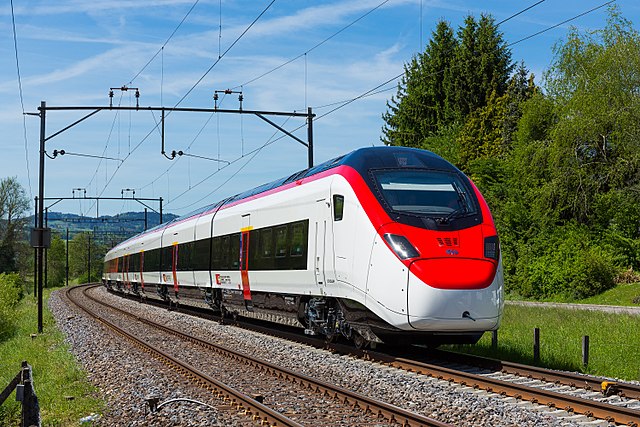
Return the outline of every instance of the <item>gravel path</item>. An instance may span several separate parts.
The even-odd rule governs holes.
[[[626,306],[615,306],[607,305],[585,304],[562,303],[542,302],[517,301],[506,301],[506,304],[533,307],[550,307],[576,310],[599,311],[617,314],[627,314],[640,316],[640,307]]]
[[[204,339],[220,343],[264,359],[272,363],[316,377],[390,403],[454,425],[493,426],[569,426],[580,425],[568,418],[559,418],[546,412],[544,407],[497,397],[437,380],[312,348],[299,344],[157,308],[122,299],[109,294],[102,288],[97,288],[95,293],[110,303],[116,302],[143,317],[151,318]],[[215,406],[207,392],[194,388],[172,371],[167,372],[153,359],[113,335],[95,322],[88,322],[69,308],[57,291],[51,297],[49,305],[60,328],[66,335],[73,352],[87,372],[91,381],[101,390],[107,403],[107,410],[95,425],[114,426],[157,426],[238,425],[247,423],[225,413],[190,404],[174,404],[156,414],[150,414],[146,407],[145,397],[155,393],[161,402],[171,398],[184,397],[203,401]]]

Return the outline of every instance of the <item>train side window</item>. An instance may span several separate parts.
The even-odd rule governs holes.
[[[134,253],[129,256],[130,261],[129,264],[129,272],[133,273],[134,272],[138,272],[139,270],[139,253]]]
[[[154,271],[150,269],[153,255],[152,254],[153,250],[148,250],[150,251],[145,251],[143,255],[141,253],[141,269],[143,272]]]
[[[163,247],[162,250],[162,271],[172,271],[173,269],[173,246],[171,245],[172,246]]]
[[[210,251],[211,239],[202,239],[196,241],[194,246],[193,261],[194,270],[198,271],[202,271],[209,270]]]
[[[231,262],[230,257],[230,235],[226,235],[221,237],[220,250],[221,254],[220,257],[220,269],[225,270],[229,270]]]
[[[145,272],[155,272],[161,270],[160,265],[160,253],[161,249],[159,248],[145,252],[145,257],[143,267]]]
[[[177,271],[192,271],[192,266],[193,242],[187,242],[178,245],[178,254],[177,265],[176,267]]]
[[[307,238],[305,230],[306,221],[301,221],[292,224],[291,229],[291,243],[290,256],[295,257],[299,257],[304,255],[305,251],[306,242]]]
[[[248,257],[250,266],[252,270],[258,270],[262,269],[262,265],[260,257],[259,247],[260,237],[260,229],[254,229],[249,232],[249,253]]]
[[[285,226],[280,226],[275,228],[275,258],[282,258],[287,256],[287,225],[283,225]]]
[[[211,255],[211,269],[222,269],[222,260],[223,256],[222,247],[222,237],[214,237],[213,239]]]
[[[231,239],[230,244],[230,251],[229,255],[230,259],[230,270],[239,270],[240,264],[240,233],[235,233],[230,236]]]
[[[273,228],[266,228],[261,230],[260,231],[259,237],[260,241],[259,250],[262,258],[271,258],[273,255]]]
[[[344,197],[343,195],[339,195],[335,194],[337,195],[333,195],[333,206],[334,220],[336,221],[340,221],[343,219],[344,207]]]

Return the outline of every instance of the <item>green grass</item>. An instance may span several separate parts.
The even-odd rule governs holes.
[[[507,300],[520,300],[525,301],[548,302],[568,303],[587,304],[613,305],[630,306],[640,307],[640,304],[633,302],[635,298],[640,298],[640,282],[628,284],[620,284],[613,288],[593,297],[577,300],[567,296],[561,295],[556,295],[546,298],[538,299],[528,298],[515,294],[509,294],[505,295]]]
[[[533,364],[533,329],[537,326],[540,330],[540,366],[568,370],[629,380],[640,380],[640,316],[616,315],[599,312],[553,308],[542,308],[513,306],[505,306],[504,315],[498,335],[498,347],[496,352],[491,349],[491,334],[486,333],[476,346],[447,346],[448,349],[527,364]],[[586,368],[582,366],[581,344],[583,335],[590,335],[590,354],[589,363]]]
[[[637,298],[640,300],[640,283],[634,283],[630,284],[621,284],[599,295],[581,300],[575,302],[579,303],[592,304],[610,305],[633,306],[640,307],[640,303],[633,303],[634,299]]]
[[[79,366],[63,341],[63,334],[57,329],[51,314],[46,307],[46,302],[51,291],[45,290],[45,309],[43,313],[44,333],[34,338],[30,335],[37,332],[37,301],[32,295],[25,296],[18,307],[16,315],[17,326],[11,337],[0,343],[0,389],[4,389],[15,375],[19,372],[22,360],[26,360],[33,368],[33,380],[40,407],[43,426],[79,426],[79,419],[92,413],[101,413],[105,404],[100,400],[96,391],[87,380],[86,375]],[[20,406],[15,400],[15,391],[0,408],[0,425],[6,426],[20,425]],[[73,396],[73,400],[66,398]]]

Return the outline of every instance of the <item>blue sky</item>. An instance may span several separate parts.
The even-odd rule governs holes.
[[[107,106],[109,87],[140,87],[140,106],[174,106],[193,88],[179,107],[212,108],[214,90],[243,90],[243,109],[300,112],[311,106],[319,118],[313,123],[316,164],[363,146],[378,145],[386,102],[395,92],[395,82],[383,87],[391,89],[359,100],[323,117],[341,102],[356,97],[401,73],[403,64],[424,47],[438,20],[445,19],[456,29],[467,14],[491,13],[499,22],[537,1],[405,0],[377,0],[335,1],[276,0],[253,26],[234,44],[238,38],[269,4],[271,0],[139,0],[95,1],[73,0],[13,0],[24,110],[35,113],[42,100],[49,106]],[[156,126],[159,116],[144,112],[104,111],[47,142],[46,149],[117,159],[109,160],[69,155],[46,161],[45,197],[72,197],[72,188],[85,188],[88,196],[120,197],[124,188],[136,189],[135,197],[163,198],[165,211],[181,214],[307,167],[307,148],[280,133],[254,115],[176,113],[166,118],[166,151],[182,150],[196,156],[223,159],[231,165],[189,156],[171,162],[161,155],[161,138]],[[32,199],[38,192],[39,119],[28,115],[23,122],[9,0],[0,5],[0,117],[2,158],[0,177],[16,176]],[[603,4],[605,0],[547,0],[499,26],[509,44]],[[571,25],[587,31],[604,27],[607,8],[603,8],[511,47],[514,61],[523,61],[538,79],[553,60],[552,46],[564,39]],[[47,136],[81,118],[84,112],[48,112]],[[79,200],[56,204],[54,211],[96,214],[93,202]],[[617,0],[621,13],[637,27],[640,23],[640,3],[635,0]],[[101,215],[142,209],[134,201],[100,203]],[[290,131],[303,126],[295,135],[307,139],[303,119],[271,118]],[[133,92],[115,91],[113,105],[135,106]],[[220,98],[220,108],[238,109],[237,94]],[[164,44],[193,6],[193,9],[168,42]],[[260,78],[267,72],[299,56],[301,57]],[[317,45],[342,29],[340,33],[314,49]],[[209,73],[205,72],[225,53]]]

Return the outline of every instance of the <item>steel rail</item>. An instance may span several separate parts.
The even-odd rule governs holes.
[[[166,365],[178,371],[181,375],[186,377],[201,386],[215,393],[217,397],[229,403],[238,410],[244,409],[246,415],[251,417],[254,421],[273,426],[303,427],[302,425],[290,419],[276,411],[260,403],[248,396],[205,374],[194,367],[175,358],[156,348],[152,345],[130,334],[107,320],[87,307],[76,301],[71,295],[72,291],[78,289],[87,290],[87,286],[68,288],[65,294],[70,301],[86,313],[119,335],[132,342],[143,351],[159,359]]]
[[[358,350],[351,346],[338,343],[326,343],[318,339],[290,332],[276,331],[272,328],[243,321],[240,325],[245,328],[282,337],[300,342],[320,348],[325,348],[340,354],[351,355],[419,374],[428,375],[437,378],[506,396],[510,396],[520,400],[524,400],[573,413],[626,425],[630,427],[640,427],[640,411],[583,398],[568,395],[488,377],[409,359],[371,350]],[[544,372],[544,368],[528,367],[533,371]],[[507,362],[500,362],[512,366],[519,364]],[[562,372],[557,372],[558,377],[562,377]],[[621,384],[621,389],[628,390]],[[448,351],[440,353],[449,355]]]
[[[379,418],[384,418],[390,423],[396,423],[406,427],[418,426],[425,427],[445,427],[450,425],[436,420],[372,398],[364,395],[332,384],[276,365],[271,363],[236,351],[220,344],[212,343],[192,336],[172,328],[135,315],[105,302],[99,300],[85,293],[86,297],[109,308],[129,317],[133,317],[140,322],[193,343],[223,356],[291,382],[305,388],[343,402],[348,405],[374,415]],[[85,288],[85,292],[89,289]]]
[[[505,361],[478,356],[440,350],[432,351],[432,355],[443,360],[454,361],[497,371],[507,374],[511,374],[569,386],[589,390],[600,391],[604,382],[613,386],[615,390],[614,394],[627,398],[640,400],[640,385],[620,382],[605,378],[568,372],[556,371],[540,367]]]
[[[352,355],[405,370],[438,378],[499,394],[566,411],[633,427],[640,427],[640,411],[601,402],[528,386],[507,381],[470,373],[380,352],[369,350],[359,350],[347,345],[332,343],[328,344],[318,339],[290,332],[276,331],[266,326],[248,322],[237,322],[241,327],[304,343],[319,348],[325,348],[338,353]],[[536,371],[539,379],[545,377],[547,381],[580,387],[570,374],[565,375],[560,372],[508,362],[496,361],[515,374],[518,367],[525,376],[533,378]],[[633,385],[617,384],[626,397],[632,397],[635,389]],[[600,386],[600,379],[593,378],[586,389],[593,389],[594,385]],[[450,353],[437,350],[434,354],[446,355],[451,363]],[[471,359],[468,363],[475,366],[474,356],[464,355]],[[488,367],[490,359],[484,359],[481,366]],[[189,307],[190,311],[195,312],[194,307]]]
[[[400,368],[408,371],[426,375],[499,394],[525,400],[574,413],[635,427],[640,424],[640,411],[624,407],[620,407],[602,402],[524,385],[439,366],[388,355],[376,352],[368,352],[368,356],[373,360],[385,363],[391,366]]]

